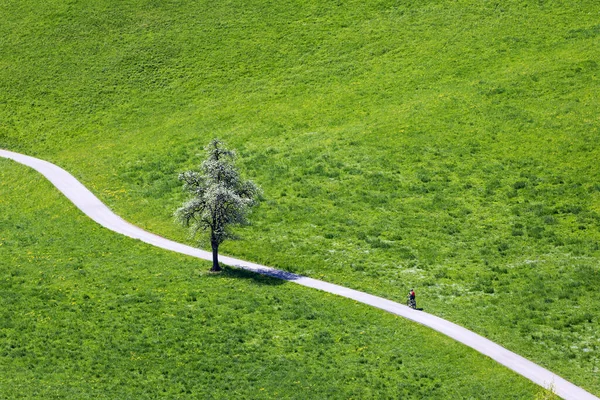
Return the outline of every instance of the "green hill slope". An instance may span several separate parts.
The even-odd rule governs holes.
[[[263,186],[267,200],[254,215],[254,226],[240,233],[248,240],[225,245],[226,253],[331,281],[401,301],[412,285],[427,310],[464,325],[553,370],[596,393],[600,393],[598,373],[600,198],[598,91],[599,6],[596,1],[414,2],[201,2],[110,1],[68,2],[3,1],[0,33],[0,146],[47,158],[70,170],[126,219],[168,237],[185,240],[185,233],[172,223],[171,211],[182,201],[175,174],[197,163],[200,147],[217,135],[239,150],[243,172]]]
[[[3,210],[19,210],[0,214],[0,322],[0,398],[9,398],[207,398],[449,398],[463,397],[497,399],[532,397],[539,388],[491,360],[428,329],[355,302],[280,281],[230,269],[219,275],[206,274],[208,263],[160,250],[102,229],[79,212],[40,175],[4,160],[0,160],[0,204]]]

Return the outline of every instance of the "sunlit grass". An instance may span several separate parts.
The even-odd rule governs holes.
[[[241,3],[196,2],[104,1],[71,4],[28,0],[2,2],[0,28],[0,146],[47,158],[68,169],[127,220],[168,237],[187,241],[186,232],[172,222],[172,212],[184,199],[175,176],[199,162],[200,149],[216,135],[238,150],[244,175],[262,185],[267,199],[253,215],[254,225],[240,232],[246,240],[223,245],[223,252],[400,300],[414,285],[421,306],[487,336],[597,393],[600,389],[598,377],[598,263],[600,252],[600,187],[598,114],[598,5],[595,1],[415,2],[281,2],[245,1]]]

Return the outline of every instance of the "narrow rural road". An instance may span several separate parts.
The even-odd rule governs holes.
[[[424,312],[413,310],[406,306],[383,298],[329,283],[229,257],[221,257],[220,260],[225,264],[281,279],[355,300],[403,317],[431,328],[460,342],[493,359],[537,384],[547,388],[552,385],[556,394],[567,400],[600,400],[600,399],[557,375],[477,334],[453,323]],[[54,164],[28,156],[0,149],[0,156],[10,159],[35,169],[50,181],[80,209],[92,219],[101,225],[111,230],[140,240],[158,247],[211,261],[212,253],[169,240],[143,230],[127,222],[115,214],[74,177],[64,170]]]

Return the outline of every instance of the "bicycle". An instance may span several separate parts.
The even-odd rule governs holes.
[[[408,296],[407,297],[407,306],[413,309],[416,309],[416,299],[413,298],[412,299],[410,295]]]

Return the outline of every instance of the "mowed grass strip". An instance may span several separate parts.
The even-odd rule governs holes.
[[[154,398],[158,397],[243,398],[531,398],[539,388],[487,358],[428,329],[349,300],[231,268],[218,275],[205,273],[209,263],[153,248],[101,228],[79,212],[40,175],[14,163],[0,160],[0,227],[0,398]]]
[[[175,176],[198,162],[202,146],[217,135],[239,150],[242,171],[264,188],[266,200],[253,216],[254,225],[239,232],[248,240],[223,245],[225,253],[338,283],[401,301],[410,287],[416,287],[420,304],[428,311],[459,323],[539,363],[599,395],[598,363],[600,232],[599,105],[598,3],[594,1],[416,2],[343,2],[252,1],[220,3],[201,2],[105,1],[71,3],[27,0],[2,2],[0,28],[0,146],[47,158],[71,171],[124,218],[163,236],[185,241],[187,233],[172,222],[172,211],[184,201]]]

